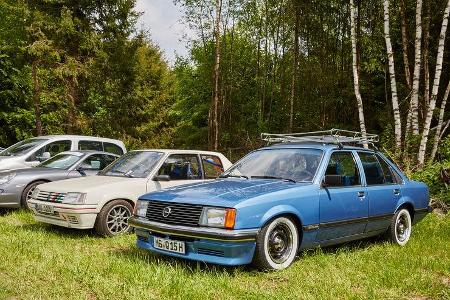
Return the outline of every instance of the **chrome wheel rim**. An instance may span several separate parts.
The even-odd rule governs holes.
[[[107,227],[110,232],[115,235],[118,234],[125,232],[129,229],[128,219],[131,217],[131,213],[129,209],[125,206],[121,205],[116,205],[108,212],[107,219]]]
[[[268,239],[268,249],[269,255],[272,261],[278,264],[284,263],[291,255],[293,247],[293,234],[290,228],[284,223],[281,223],[276,225],[270,233]]]
[[[38,185],[35,185],[31,187],[27,193],[26,196],[25,201],[26,199],[26,207],[29,208],[30,208],[29,205],[29,201],[31,198],[31,197],[37,186]]]
[[[396,232],[397,240],[401,243],[406,241],[409,237],[411,232],[411,228],[410,219],[407,214],[408,213],[403,212],[399,214],[399,215],[396,222]]]

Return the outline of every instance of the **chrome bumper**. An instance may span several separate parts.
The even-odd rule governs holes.
[[[197,227],[193,227],[174,225],[159,223],[136,217],[131,217],[128,222],[131,226],[140,229],[144,229],[149,231],[163,234],[180,236],[194,238],[230,242],[234,242],[255,241],[258,233],[260,229],[252,229],[230,230],[215,228]]]

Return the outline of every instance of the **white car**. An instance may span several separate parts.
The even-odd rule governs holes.
[[[98,233],[105,236],[112,236],[129,231],[128,218],[131,217],[133,208],[139,196],[149,192],[179,185],[214,179],[233,164],[221,153],[203,151],[189,150],[140,150],[129,152],[104,169],[96,176],[81,178],[71,179],[39,185],[34,191],[28,203],[35,215],[36,220],[43,222],[65,227],[81,229],[95,228]]]
[[[17,143],[1,151],[0,152],[0,171],[6,171],[33,167],[59,153],[66,151],[89,150],[102,151],[119,155],[126,153],[125,144],[121,141],[113,139],[89,136],[67,135],[51,135],[47,136],[43,136],[27,139]]]

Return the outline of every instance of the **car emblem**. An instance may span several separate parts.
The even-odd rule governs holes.
[[[167,206],[169,207],[166,207],[164,208],[162,214],[164,218],[165,216],[165,218],[169,216],[170,215],[172,211],[171,207]]]

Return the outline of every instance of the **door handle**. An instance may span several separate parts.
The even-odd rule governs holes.
[[[361,191],[359,192],[358,193],[358,197],[360,198],[364,198],[365,197],[365,193]]]
[[[393,191],[395,195],[400,195],[400,189],[394,189]]]

